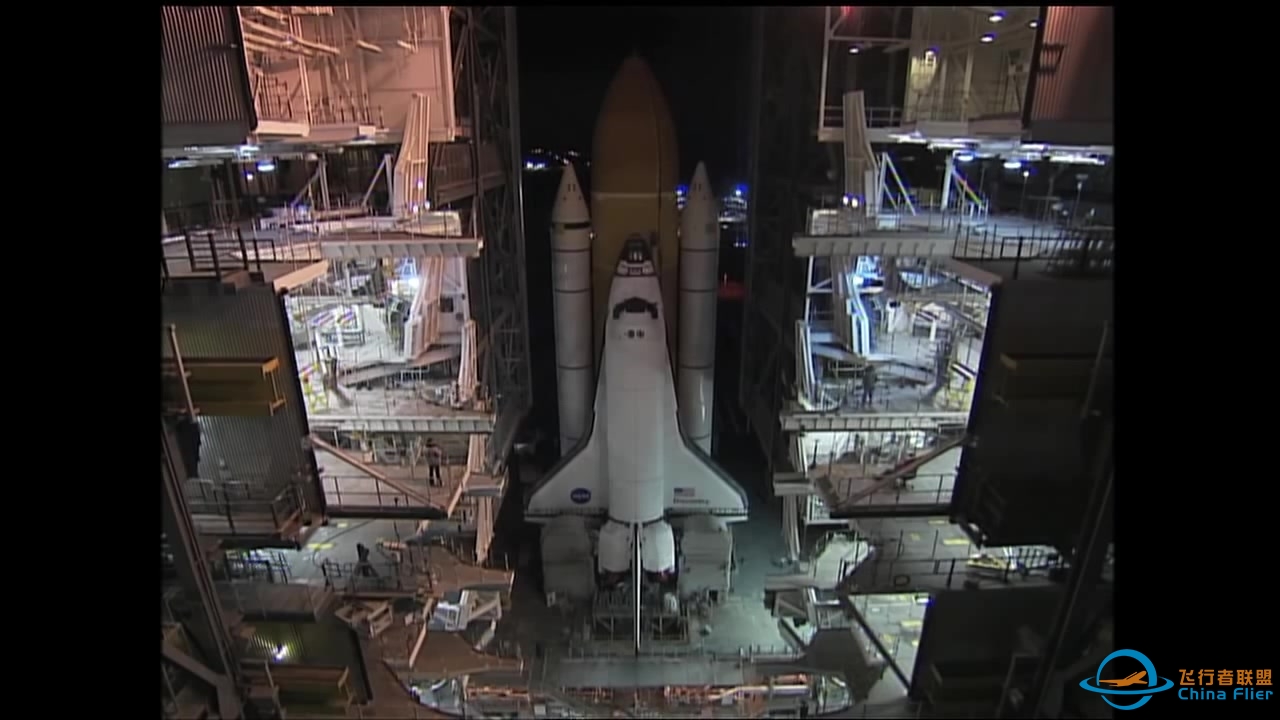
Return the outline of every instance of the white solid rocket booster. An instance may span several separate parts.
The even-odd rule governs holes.
[[[710,456],[714,406],[714,377],[718,257],[718,209],[709,184],[705,165],[699,162],[690,185],[680,224],[678,384],[678,403],[680,424],[687,438]]]
[[[593,391],[591,284],[591,225],[589,211],[573,166],[566,163],[552,211],[551,240],[560,437],[560,453],[568,455],[582,439],[588,427]]]

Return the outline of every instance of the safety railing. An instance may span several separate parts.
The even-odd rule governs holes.
[[[296,266],[322,260],[318,248],[312,244],[298,243],[280,233],[267,233],[232,227],[228,229],[187,231],[161,239],[163,273],[172,274],[181,269],[189,273],[206,273],[218,277],[224,272],[240,270],[261,272],[263,263],[288,263]],[[175,263],[186,263],[183,268]]]
[[[916,214],[896,212],[888,208],[882,208],[879,214],[881,219],[892,218],[894,222],[883,222],[867,215],[865,207],[854,208],[848,205],[810,208],[806,235],[818,237],[857,237],[873,231],[879,234],[887,233],[934,234],[944,238],[947,233],[953,233],[966,224],[973,225],[973,214],[966,209],[954,207],[946,209],[938,207],[936,203],[915,203]]]
[[[253,96],[256,114],[259,120],[287,122],[296,121],[291,93],[287,82],[280,78],[266,73],[261,68],[251,67],[251,75],[253,79]]]
[[[453,211],[434,211],[424,208],[414,214],[396,218],[358,216],[354,213],[341,217],[328,217],[322,208],[296,207],[280,209],[274,217],[261,219],[258,224],[265,229],[278,229],[283,234],[293,235],[293,242],[339,241],[384,242],[405,242],[407,235],[416,238],[474,238],[473,225],[470,214]],[[341,214],[332,209],[329,214]]]
[[[863,536],[859,534],[855,538],[872,546],[869,555],[841,562],[839,573],[841,590],[848,593],[918,592],[958,588],[968,579],[983,579],[1007,584],[1034,579],[1039,581],[1067,567],[1067,561],[1049,549],[1036,546],[983,549],[966,538],[944,537],[941,530],[935,530],[928,539],[916,531],[900,530],[896,534]]]
[[[269,518],[272,530],[281,530],[305,508],[304,496],[299,483],[291,482],[283,487],[273,488],[263,485],[261,481],[217,481],[202,479],[192,479],[185,485],[185,496],[192,516],[206,516],[224,519],[231,534],[237,534],[238,529],[257,532],[265,519]]]
[[[368,95],[366,95],[358,99],[321,97],[311,108],[311,123],[316,125],[335,124],[357,124],[374,125],[380,128],[385,126],[382,106],[370,104]]]
[[[997,117],[1016,117],[1021,115],[1021,97],[1010,88],[991,87],[985,90],[975,90],[965,95],[958,93],[941,94],[927,91],[916,91],[904,106],[865,107],[866,128],[895,128],[918,122],[962,122]],[[840,130],[844,125],[843,106],[837,103],[823,107],[821,130]]]
[[[818,384],[824,400],[828,401],[829,406],[823,409],[830,412],[843,412],[861,414],[892,413],[910,413],[929,414],[943,412],[968,412],[971,398],[966,397],[952,398],[941,393],[931,393],[927,387],[914,391],[903,391],[899,393],[884,392],[879,384],[872,398],[865,398],[860,380],[831,381],[822,379]],[[806,398],[812,406],[818,406],[813,395]]]
[[[418,589],[427,571],[420,556],[415,555],[411,558],[397,562],[391,559],[372,559],[367,563],[324,560],[317,563],[320,568],[323,586],[338,593],[353,594],[380,592],[413,592]],[[411,553],[420,553],[420,548],[414,548]]]
[[[334,598],[331,590],[322,584],[245,582],[239,581],[214,581],[215,589],[224,608],[233,610],[243,616],[264,615],[307,615],[318,617],[330,607]]]
[[[951,499],[956,473],[950,472],[916,476],[891,482],[869,494],[863,494],[883,481],[872,475],[856,477],[826,477],[825,482],[829,487],[829,498],[824,498],[832,510],[843,512],[913,505],[948,505]],[[823,469],[815,471],[821,473]]]
[[[469,407],[458,407],[455,401],[457,394],[456,382],[446,380],[439,384],[423,383],[419,384],[409,383],[405,386],[377,389],[335,388],[327,390],[325,402],[319,404],[308,414],[312,419],[322,424],[327,415],[363,419],[477,417],[483,414],[480,403],[474,400]]]
[[[905,122],[963,122],[995,117],[1019,117],[1021,112],[1021,97],[1011,85],[998,83],[981,88],[975,88],[966,93],[958,91],[942,93],[935,91],[923,90],[912,93],[904,109],[903,118]]]
[[[321,485],[329,505],[344,508],[380,509],[392,511],[427,507],[446,508],[466,474],[463,466],[442,466],[442,486],[429,485],[426,466],[419,468],[419,476],[412,479],[397,476],[397,480],[412,487],[416,493],[410,494],[396,489],[387,483],[367,476],[346,476],[327,474],[321,474]]]
[[[901,126],[904,121],[903,108],[894,106],[886,106],[882,107],[866,107],[864,115],[867,128],[889,128]],[[843,128],[844,114],[843,106],[839,104],[825,106],[823,113],[823,123],[821,129],[836,130]]]
[[[1108,227],[1072,228],[1049,225],[1030,225],[1021,223],[1002,226],[997,222],[981,228],[962,228],[955,236],[952,255],[955,259],[974,261],[1012,261],[1015,279],[1024,262],[1041,262],[1045,270],[1086,274],[1110,273],[1114,267],[1114,230]]]
[[[701,661],[742,663],[769,662],[785,663],[798,661],[805,655],[786,645],[761,645],[739,646],[736,651],[728,652],[710,651],[694,645],[661,645],[645,648],[641,658],[662,658],[674,660],[696,659]],[[575,645],[568,646],[561,658],[573,661],[619,658],[635,659],[634,648],[608,645]]]
[[[432,143],[430,149],[430,168],[431,186],[437,194],[443,193],[441,200],[446,201],[455,196],[459,190],[467,190],[467,185],[474,185],[476,178],[471,143]],[[503,177],[503,164],[496,145],[489,143],[482,143],[479,147],[479,164],[482,183],[488,186]]]

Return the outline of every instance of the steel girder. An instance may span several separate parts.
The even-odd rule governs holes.
[[[749,234],[739,391],[739,402],[772,466],[789,464],[778,417],[787,399],[794,395],[794,323],[803,304],[804,267],[791,250],[791,237],[804,227],[804,218],[814,192],[835,184],[831,156],[816,141],[813,110],[819,101],[820,51],[823,47],[823,17],[804,8],[756,7],[753,25],[753,38]]]
[[[521,187],[515,7],[505,6],[453,7],[454,37],[458,37],[455,71],[458,97],[465,97],[469,117],[473,167],[480,168],[480,145],[495,144],[507,182],[486,190],[478,171],[471,209],[474,232],[484,243],[479,259],[469,261],[468,274],[473,293],[472,306],[477,325],[478,371],[481,383],[494,402],[498,420],[488,449],[489,462],[504,459],[531,401],[524,243]]]

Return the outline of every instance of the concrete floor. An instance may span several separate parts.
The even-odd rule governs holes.
[[[907,677],[911,679],[924,618],[928,607],[926,594],[903,593],[894,594],[856,595],[851,597],[854,607],[888,651],[894,661]]]
[[[944,517],[932,518],[889,518],[861,519],[854,522],[855,531],[874,548],[874,552],[857,567],[854,580],[856,590],[861,593],[922,592],[944,588],[959,588],[967,575],[966,560],[979,551],[960,527],[952,524]]]

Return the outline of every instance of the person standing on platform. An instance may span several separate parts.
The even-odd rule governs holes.
[[[444,460],[444,451],[438,446],[433,438],[428,438],[426,445],[429,470],[429,484],[434,487],[439,487],[443,485],[441,473],[441,466]]]
[[[873,365],[868,364],[863,371],[862,380],[862,406],[870,408],[873,402],[876,380],[876,371]]]

